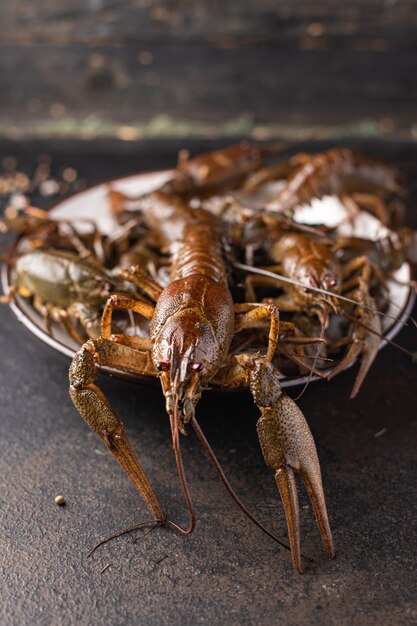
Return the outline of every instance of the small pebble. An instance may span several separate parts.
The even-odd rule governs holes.
[[[57,495],[54,500],[56,504],[61,506],[65,504],[66,502],[64,496],[60,495]]]

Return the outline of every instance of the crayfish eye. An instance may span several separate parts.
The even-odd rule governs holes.
[[[203,368],[203,363],[201,362],[196,362],[198,361],[190,363],[190,367],[191,369],[196,372],[201,372]]]
[[[331,277],[332,276],[326,275],[325,277],[325,281],[326,281],[328,286],[331,287],[335,287],[337,283],[336,279]]]
[[[335,287],[337,284],[337,280],[331,276],[332,275],[326,273],[323,278],[324,278],[325,284],[326,282],[329,287]]]
[[[166,361],[159,361],[156,365],[156,369],[161,372],[165,372],[169,370],[170,368],[170,362]]]

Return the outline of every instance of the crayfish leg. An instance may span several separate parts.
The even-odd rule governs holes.
[[[15,296],[18,291],[17,287],[13,286],[11,286],[7,295],[4,295],[0,296],[0,304],[9,304],[15,301]]]
[[[255,303],[238,303],[234,305],[234,310],[238,315],[235,319],[235,332],[237,333],[246,328],[264,327],[265,321],[269,321],[269,332],[267,353],[266,358],[271,361],[276,351],[279,335],[279,312],[277,306]]]
[[[120,268],[115,272],[118,277],[124,281],[132,283],[148,296],[153,302],[157,302],[163,290],[163,289],[149,274],[145,269],[138,265],[134,265],[129,268]]]
[[[150,320],[152,318],[154,311],[154,306],[122,295],[114,294],[109,297],[106,303],[101,320],[101,336],[106,339],[110,339],[112,332],[112,314],[115,309],[126,310],[132,311]]]

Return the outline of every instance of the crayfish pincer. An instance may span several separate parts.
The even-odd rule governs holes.
[[[299,521],[299,505],[294,473],[299,473],[312,503],[324,544],[329,556],[333,559],[335,552],[329,524],[322,483],[320,466],[314,441],[305,417],[296,404],[288,395],[282,392],[277,371],[267,359],[261,357],[255,358],[244,355],[235,357],[241,365],[249,369],[250,389],[254,400],[261,412],[261,416],[257,423],[257,431],[262,451],[266,464],[275,471],[275,478],[284,506],[289,534],[293,563],[295,568],[302,574],[301,562]]]
[[[294,402],[281,392],[276,371],[271,362],[279,345],[279,318],[277,306],[258,303],[234,303],[229,288],[221,241],[221,225],[216,217],[203,209],[193,209],[181,200],[174,200],[166,194],[159,192],[145,197],[142,208],[144,222],[151,222],[161,245],[170,252],[170,283],[163,289],[149,277],[138,277],[135,283],[148,298],[149,302],[143,302],[124,295],[114,294],[108,299],[102,317],[100,338],[88,340],[74,358],[70,371],[70,395],[75,406],[88,425],[96,432],[138,488],[152,514],[154,523],[168,523],[188,534],[194,530],[195,514],[186,482],[180,448],[180,436],[190,422],[202,442],[206,441],[196,421],[195,408],[205,387],[209,384],[237,387],[250,387],[255,401],[262,413],[258,428],[261,444],[267,464],[274,469],[286,516],[294,566],[301,573],[298,508],[293,471],[299,471],[312,501],[320,529],[330,556],[334,553],[321,482],[320,469],[312,437],[304,418]],[[166,518],[161,506],[128,441],[121,422],[100,390],[95,384],[96,367],[101,365],[160,378],[170,421],[173,446],[180,480],[190,517],[189,527],[186,531]],[[269,327],[268,346],[264,357],[230,353],[233,336],[243,329]],[[112,316],[115,309],[129,310],[150,320],[150,339],[112,332]],[[169,228],[167,217],[175,223],[175,229]],[[223,472],[217,464],[218,472],[226,484]],[[213,456],[211,449],[205,445],[212,462]]]

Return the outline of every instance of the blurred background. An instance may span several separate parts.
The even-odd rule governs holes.
[[[53,0],[8,0],[0,3],[0,137],[11,139],[38,138],[117,138],[128,142],[144,138],[248,136],[260,139],[276,136],[292,139],[331,139],[340,137],[417,139],[417,0],[322,0],[316,3],[309,0],[241,0],[237,2],[198,0],[70,0],[64,3]]]

